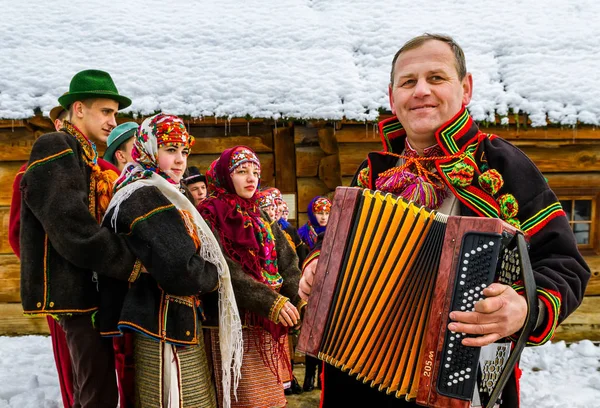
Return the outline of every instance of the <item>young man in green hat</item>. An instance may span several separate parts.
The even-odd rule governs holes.
[[[133,138],[138,127],[137,122],[125,122],[114,128],[109,134],[107,142],[107,148],[103,156],[103,159],[117,167],[120,173],[127,163],[133,161],[131,154],[134,139]]]
[[[117,407],[118,399],[112,338],[102,338],[93,323],[99,318],[99,305],[98,274],[127,281],[134,269],[135,259],[122,238],[98,225],[112,195],[112,183],[118,174],[98,158],[95,143],[105,143],[110,131],[116,126],[115,115],[117,111],[130,105],[131,100],[119,94],[109,73],[96,70],[86,70],[76,74],[71,81],[69,92],[59,98],[59,102],[69,113],[70,120],[64,120],[62,131],[42,135],[33,145],[28,165],[20,185],[22,203],[20,236],[21,268],[21,294],[23,309],[26,314],[55,316],[65,333],[73,368],[73,407]]]

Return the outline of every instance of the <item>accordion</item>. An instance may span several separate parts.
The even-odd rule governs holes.
[[[512,226],[499,219],[449,216],[427,210],[389,194],[356,188],[337,187],[297,348],[334,366],[383,392],[430,407],[492,407],[501,400],[501,392],[516,364],[537,319],[536,289],[524,236]],[[470,311],[483,296],[482,289],[494,282],[523,285],[528,307],[527,320],[516,343],[506,340],[480,348],[461,345],[462,338],[470,335],[448,331],[450,310]]]

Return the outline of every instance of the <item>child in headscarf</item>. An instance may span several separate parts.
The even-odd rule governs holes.
[[[308,216],[308,222],[298,230],[299,235],[312,251],[317,240],[318,235],[325,232],[331,208],[331,202],[328,198],[320,196],[316,196],[311,201],[308,206],[307,212]]]
[[[217,380],[221,386],[229,390],[231,382],[230,375],[233,369],[234,385],[239,380],[242,349],[241,324],[226,262],[212,233],[191,202],[181,193],[180,184],[194,140],[188,133],[182,120],[172,115],[158,114],[143,121],[136,133],[132,154],[135,163],[128,164],[115,184],[115,193],[102,224],[125,236],[132,251],[138,258],[123,297],[118,320],[118,330],[135,332],[136,387],[138,392],[138,407],[217,407],[213,383],[207,361],[198,308],[200,294],[218,290],[221,322],[223,377]],[[104,330],[104,334],[118,334],[111,316],[100,315],[98,323],[102,327],[112,327],[112,332]],[[110,300],[116,305],[119,291],[114,290]],[[101,288],[112,283],[100,281]],[[223,405],[230,406],[227,399]]]
[[[232,405],[240,407],[285,407],[286,401],[283,390],[280,364],[290,365],[285,352],[288,329],[298,323],[299,313],[295,306],[300,300],[297,292],[300,273],[296,254],[277,225],[272,226],[267,215],[259,209],[258,192],[260,177],[260,163],[256,155],[250,148],[238,146],[224,151],[207,172],[207,180],[210,197],[201,203],[199,211],[211,226],[220,240],[230,268],[234,292],[243,317],[244,359],[242,366],[242,377],[238,390],[238,400]],[[211,344],[214,348],[223,340],[211,330]],[[218,388],[219,399],[223,398],[226,391]],[[217,363],[220,356],[213,351],[213,358]]]

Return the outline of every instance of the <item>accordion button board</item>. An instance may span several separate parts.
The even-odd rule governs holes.
[[[496,273],[496,263],[501,247],[502,234],[491,234],[471,232],[466,234],[463,238],[459,261],[457,265],[455,285],[450,308],[453,311],[474,311],[476,303],[484,299],[483,290],[494,281]],[[466,335],[462,333],[447,331],[445,335],[444,347],[442,354],[443,361],[440,368],[437,386],[440,394],[450,397],[468,400],[472,398],[477,379],[472,367],[476,367],[479,359],[480,348],[464,346],[461,341]],[[450,323],[449,318],[446,324]]]

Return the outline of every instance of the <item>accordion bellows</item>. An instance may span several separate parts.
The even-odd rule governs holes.
[[[427,210],[389,194],[354,188],[338,187],[335,197],[297,349],[319,358],[379,390],[427,406],[445,406],[462,407],[494,405],[501,387],[512,369],[509,362],[511,342],[497,343],[481,354],[480,349],[461,345],[462,334],[447,331],[450,310],[472,311],[476,302],[483,299],[482,290],[494,281],[509,284],[522,280],[528,265],[526,247],[517,245],[517,237],[521,235],[515,228],[499,219],[448,216]]]

